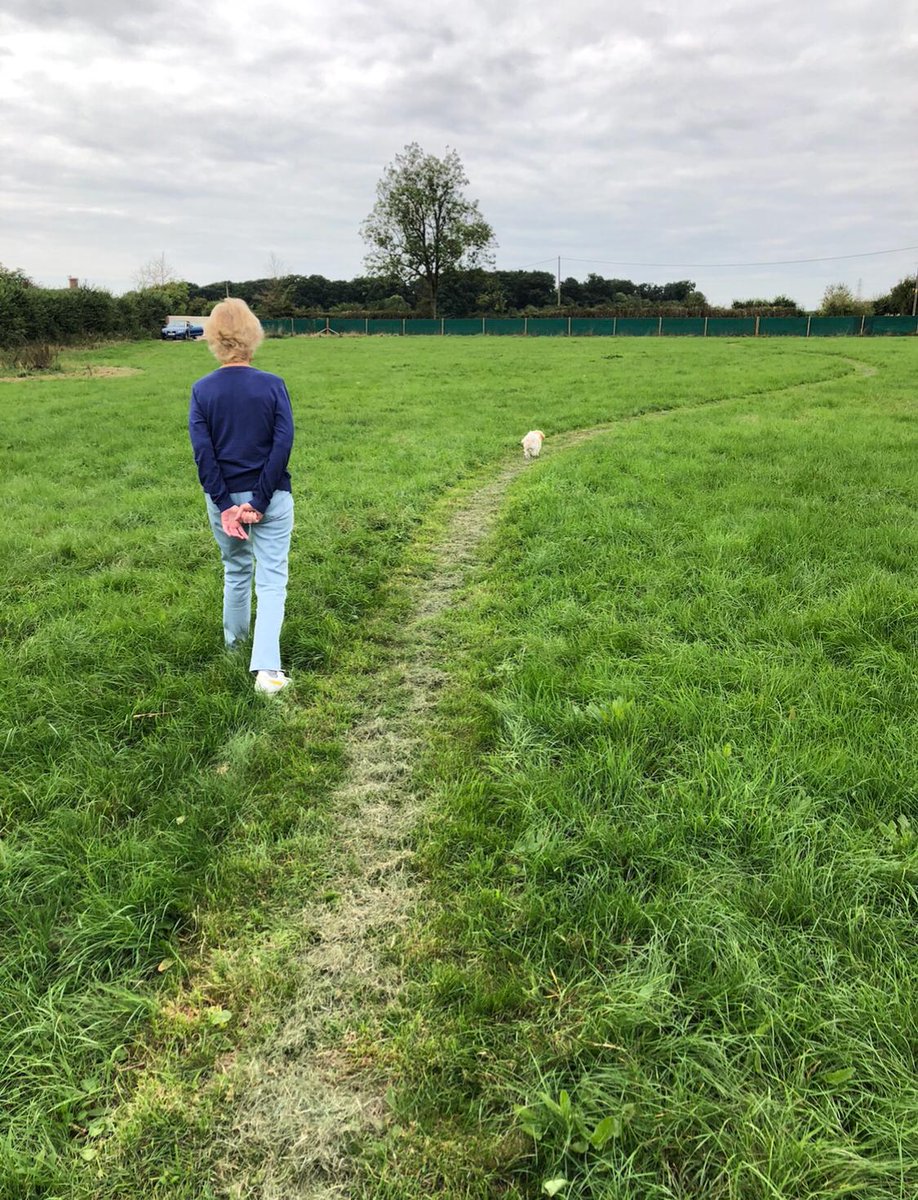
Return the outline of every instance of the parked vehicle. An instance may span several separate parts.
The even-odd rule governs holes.
[[[195,324],[187,320],[170,320],[161,330],[161,340],[193,340],[203,335],[203,326]]]

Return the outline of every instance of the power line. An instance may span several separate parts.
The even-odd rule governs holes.
[[[541,265],[550,262],[554,263],[557,259],[557,255],[553,255],[553,256],[539,260],[536,262],[525,265],[527,266],[512,268],[516,270],[527,270],[533,267]],[[574,261],[594,261],[592,260],[571,260]]]
[[[574,263],[637,267],[706,269],[759,267],[807,264],[838,261],[895,254],[918,250],[918,246],[913,245],[891,249],[841,255],[779,260],[772,260],[726,263],[702,263],[680,262],[671,263],[619,260],[586,259],[563,255],[561,260]],[[554,255],[523,266],[511,268],[515,270],[527,270],[546,263],[556,263],[558,255]]]
[[[836,261],[901,253],[917,250],[918,246],[913,245],[898,248],[851,254],[782,260],[772,260],[726,263],[705,263],[677,262],[673,263],[586,259],[564,256],[565,261],[589,264],[665,268],[686,267],[694,269],[739,268],[806,264]],[[541,261],[553,261],[552,258]]]

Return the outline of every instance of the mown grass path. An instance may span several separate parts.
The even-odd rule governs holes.
[[[426,566],[419,581],[401,577],[409,597],[406,617],[385,646],[373,685],[363,695],[360,715],[346,739],[347,776],[332,796],[332,819],[337,823],[336,868],[326,898],[302,913],[312,937],[302,962],[304,986],[276,1035],[237,1075],[238,1110],[227,1139],[221,1174],[234,1194],[270,1200],[328,1200],[355,1195],[359,1170],[354,1147],[386,1128],[385,1076],[369,1056],[365,1070],[352,1050],[385,1022],[385,1011],[405,985],[393,948],[428,901],[413,869],[412,835],[425,808],[417,783],[418,755],[429,736],[429,722],[446,679],[439,661],[437,621],[465,588],[512,483],[525,471],[538,471],[541,463],[614,431],[625,421],[658,420],[725,402],[725,397],[670,409],[663,406],[590,427],[565,431],[547,441],[543,460],[527,463],[516,453],[486,482],[462,489],[462,499],[450,512],[445,529],[423,555]],[[857,377],[874,377],[877,368],[852,357],[844,359]],[[757,395],[759,400],[820,384],[792,384]]]

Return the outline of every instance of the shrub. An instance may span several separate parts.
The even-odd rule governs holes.
[[[59,351],[57,347],[47,342],[31,342],[0,352],[0,360],[6,368],[24,375],[40,371],[53,371],[60,370]]]

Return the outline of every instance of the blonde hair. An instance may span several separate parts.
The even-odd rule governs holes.
[[[263,339],[264,332],[260,322],[243,299],[229,297],[216,305],[204,324],[204,336],[214,356],[222,363],[249,362]]]

